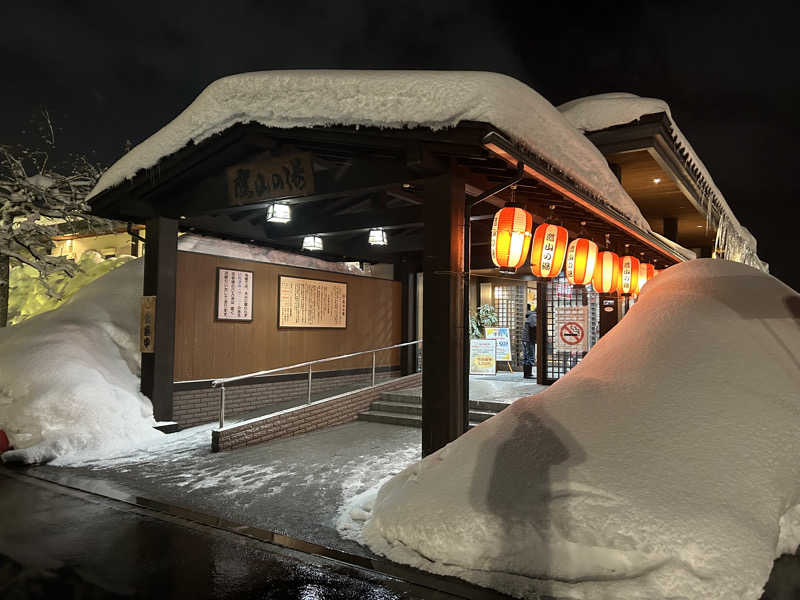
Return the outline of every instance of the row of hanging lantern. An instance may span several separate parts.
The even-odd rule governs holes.
[[[553,278],[559,275],[566,261],[565,275],[572,285],[586,285],[591,282],[595,290],[600,293],[618,292],[623,295],[638,295],[645,283],[657,274],[653,264],[640,262],[636,257],[628,255],[621,256],[608,249],[600,251],[596,243],[582,235],[568,243],[568,231],[562,226],[548,222],[541,223],[532,234],[532,214],[512,202],[514,191],[512,187],[512,201],[496,213],[493,222],[491,237],[491,255],[494,263],[502,273],[512,274],[525,263],[530,249],[530,266],[534,275],[543,278]],[[607,234],[606,249],[610,246]]]

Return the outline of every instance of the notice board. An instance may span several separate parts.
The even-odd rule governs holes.
[[[501,328],[485,327],[485,339],[496,339],[496,361],[501,362],[507,362],[512,360],[512,357],[510,341],[510,332],[509,328]]]
[[[250,322],[253,318],[253,272],[250,271],[217,267],[216,320],[221,321],[229,321]]]
[[[347,284],[342,282],[292,277],[280,275],[279,280],[278,313],[278,328],[347,328]]]

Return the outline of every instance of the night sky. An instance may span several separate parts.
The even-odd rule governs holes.
[[[800,134],[800,34],[797,29],[800,8],[790,3],[749,2],[745,3],[613,2],[471,2],[412,1],[253,2],[225,1],[152,4],[145,2],[4,2],[0,11],[3,76],[0,97],[0,143],[31,142],[29,122],[40,107],[47,106],[58,127],[58,153],[81,152],[108,167],[123,151],[127,141],[137,144],[172,119],[214,79],[239,72],[287,68],[424,68],[498,71],[522,80],[556,105],[576,97],[622,90],[667,101],[677,122],[702,159],[740,221],[757,236],[760,258],[770,263],[771,272],[799,291],[798,223],[792,219],[798,190],[797,139]]]

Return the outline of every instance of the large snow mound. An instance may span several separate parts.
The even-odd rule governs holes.
[[[699,182],[707,196],[713,197],[714,201],[710,206],[720,219],[716,247],[725,248],[725,257],[755,267],[767,273],[769,266],[758,258],[756,239],[749,230],[740,224],[708,170],[673,118],[669,105],[663,100],[654,98],[640,97],[634,94],[621,92],[594,95],[576,99],[560,105],[558,109],[574,127],[583,132],[597,131],[614,126],[632,123],[649,114],[665,113],[669,118],[675,143],[679,152],[686,152],[690,168],[696,169]]]
[[[134,176],[139,170],[155,166],[159,160],[181,149],[189,142],[197,143],[238,123],[257,122],[269,127],[284,128],[338,125],[395,128],[425,127],[435,130],[455,126],[462,121],[478,121],[491,123],[566,174],[646,231],[649,227],[636,206],[614,176],[601,153],[537,92],[513,78],[496,73],[448,71],[285,70],[248,73],[226,77],[211,84],[175,119],[122,157],[104,173],[89,198]]]
[[[147,443],[163,435],[155,429],[151,402],[139,392],[139,374],[138,325],[143,266],[142,259],[132,261],[88,284],[57,309],[36,316],[16,326],[0,329],[0,428],[7,433],[15,449],[2,454],[3,461],[40,462],[52,461],[61,464],[113,455]]]
[[[798,548],[799,535],[800,472],[800,295],[776,279],[738,262],[704,259],[676,265],[648,283],[627,316],[590,351],[582,362],[548,390],[523,399],[387,482],[381,489],[361,538],[375,551],[394,560],[434,572],[450,574],[521,597],[534,597],[534,591],[565,598],[616,599],[758,599],[777,554]]]

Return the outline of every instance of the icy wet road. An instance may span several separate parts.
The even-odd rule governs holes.
[[[453,595],[321,557],[286,549],[228,531],[201,524],[0,470],[0,587],[8,597],[25,598],[89,597],[94,598],[171,598],[358,599],[430,599],[445,600],[472,596]],[[477,597],[497,597],[478,593]]]

